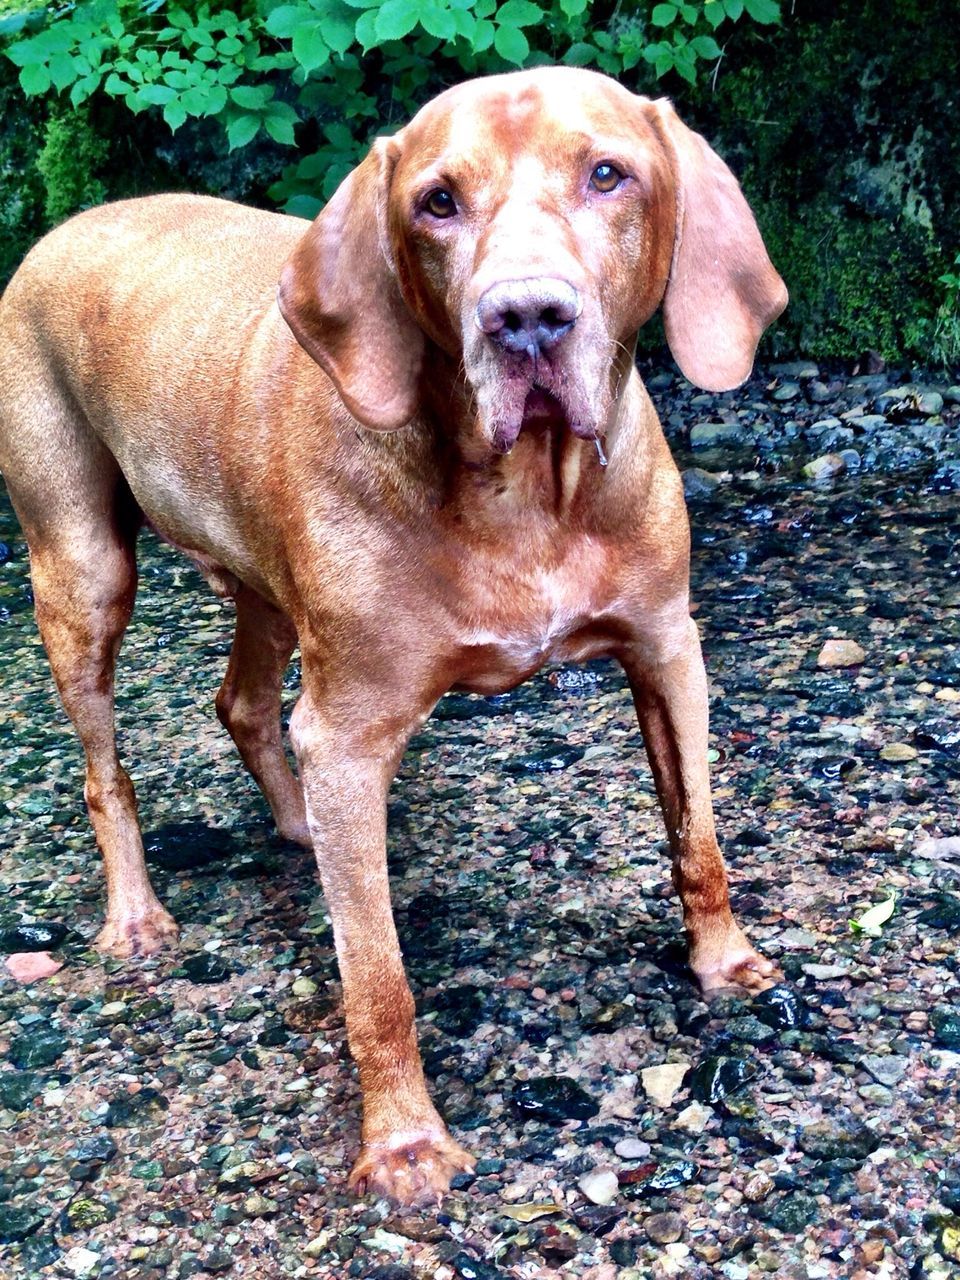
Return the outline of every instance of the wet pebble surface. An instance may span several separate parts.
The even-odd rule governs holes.
[[[899,373],[852,378],[800,362],[763,370],[735,394],[703,397],[665,369],[648,379],[684,475],[693,528],[693,600],[711,682],[711,756],[717,818],[740,923],[784,972],[776,988],[753,1000],[727,993],[705,1003],[687,972],[656,797],[622,674],[609,662],[545,672],[505,697],[448,696],[411,744],[390,797],[390,862],[398,928],[417,1003],[425,1072],[455,1137],[479,1159],[437,1210],[416,1212],[353,1199],[344,1183],[359,1142],[358,1086],[345,1044],[332,934],[310,855],[275,838],[263,803],[211,709],[229,649],[232,616],[173,551],[143,535],[138,605],[120,657],[118,716],[122,752],[137,789],[153,879],[183,929],[182,950],[141,962],[102,961],[91,947],[103,914],[103,874],[83,808],[81,755],[58,705],[33,622],[24,545],[6,499],[0,500],[0,643],[3,647],[3,766],[0,787],[0,1275],[183,1280],[195,1276],[488,1280],[575,1276],[588,1280],[951,1277],[960,1265],[958,904],[960,900],[960,395]],[[3,960],[48,951],[64,966],[50,978],[19,983]],[[850,926],[893,894],[893,915],[877,929]],[[647,1094],[640,1073],[665,1066],[672,1086]],[[296,663],[285,681],[286,714],[296,698]]]

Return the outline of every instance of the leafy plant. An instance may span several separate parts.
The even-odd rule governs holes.
[[[715,35],[744,19],[767,25],[780,20],[777,0],[703,0],[649,4],[639,0],[609,9],[607,0],[297,0],[290,2],[235,0],[233,7],[183,0],[82,0],[63,9],[23,5],[11,20],[5,54],[18,68],[20,88],[29,96],[69,102],[75,109],[101,96],[119,101],[133,113],[156,112],[174,132],[190,118],[213,120],[222,129],[230,150],[246,146],[263,133],[283,147],[297,144],[297,125],[304,121],[303,136],[314,132],[309,120],[319,122],[318,146],[284,168],[269,194],[288,211],[311,217],[360,155],[373,133],[405,118],[439,85],[467,76],[556,61],[624,76],[644,66],[652,80],[674,73],[693,83],[700,64],[714,65],[723,53]]]

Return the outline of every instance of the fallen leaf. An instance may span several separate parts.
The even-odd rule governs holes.
[[[63,962],[54,960],[48,951],[13,953],[6,957],[6,966],[12,977],[20,983],[27,984],[49,977],[58,972],[63,966]]]
[[[518,1222],[527,1223],[542,1217],[565,1212],[563,1207],[553,1202],[541,1202],[514,1206],[501,1210],[503,1214]]]
[[[850,926],[856,932],[862,933],[869,937],[880,938],[882,926],[892,917],[895,908],[896,898],[896,893],[891,891],[889,898],[869,909],[856,920],[850,919]]]

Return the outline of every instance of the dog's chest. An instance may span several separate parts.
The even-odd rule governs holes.
[[[464,592],[459,603],[456,686],[487,694],[511,688],[550,661],[580,661],[609,651],[615,642],[615,630],[610,612],[612,593],[607,584],[607,559],[602,547],[584,538],[560,562],[528,567],[517,561],[484,566],[484,570],[464,578]]]

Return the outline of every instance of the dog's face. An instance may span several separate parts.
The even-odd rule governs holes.
[[[602,437],[638,329],[664,300],[666,328],[673,352],[690,379],[713,390],[735,385],[749,375],[758,336],[785,303],[785,291],[763,248],[755,223],[731,174],[704,142],[680,123],[669,104],[637,97],[603,75],[565,68],[549,68],[468,82],[439,96],[393,139],[380,140],[327,206],[284,271],[279,296],[281,310],[302,345],[329,372],[349,409],[364,425],[387,430],[409,421],[418,400],[417,375],[425,341],[438,345],[461,365],[476,404],[478,431],[491,452],[508,452],[525,426],[547,423],[588,439]]]

